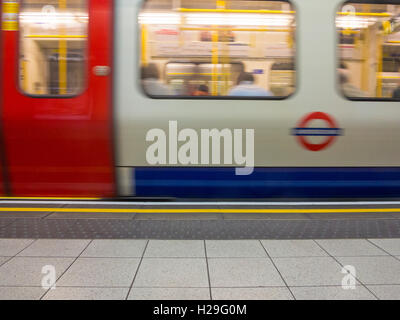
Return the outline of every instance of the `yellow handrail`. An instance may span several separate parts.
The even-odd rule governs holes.
[[[249,10],[243,9],[200,9],[182,8],[178,8],[177,11],[180,12],[197,12],[202,13],[200,12],[221,13],[250,13],[273,14],[293,14],[297,12],[295,11],[273,10],[253,10],[247,9]],[[347,16],[351,15],[360,16],[367,16],[384,17],[388,17],[393,16],[389,13],[383,13],[363,12],[337,12],[338,15],[342,15]]]
[[[360,30],[341,30],[340,32],[346,35],[347,34],[357,34],[361,32]]]
[[[67,56],[68,52],[67,45],[67,41],[64,39],[60,40],[59,41],[59,92],[62,96],[63,95],[67,94]],[[66,0],[59,0],[59,8],[60,10],[64,10],[68,7],[67,6]],[[65,29],[64,26],[61,30],[62,35],[66,34],[65,33]]]
[[[2,15],[3,13],[2,22],[2,30],[5,31],[17,31],[18,29],[18,18],[17,20],[19,9],[19,2],[15,0],[11,0],[13,1],[2,1]]]
[[[380,79],[400,79],[400,76],[383,76],[381,75],[377,77]]]
[[[26,35],[25,38],[56,38],[67,39],[72,38],[70,39],[81,38],[87,38],[87,36],[85,35]]]
[[[288,29],[281,29],[261,28],[263,29],[257,28],[224,28],[212,27],[208,28],[202,27],[181,27],[180,30],[187,31],[211,31],[209,30],[216,31],[242,31],[261,32],[289,32],[292,30]]]
[[[167,75],[205,75],[209,76],[216,75],[229,75],[232,73],[167,73]]]
[[[352,15],[359,16],[365,16],[382,17],[388,17],[393,16],[389,13],[381,13],[363,12],[337,12],[337,15],[350,16],[354,16]]]
[[[178,8],[177,11],[180,12],[201,12],[222,13],[253,13],[274,14],[293,14],[296,12],[294,11],[271,10],[248,10],[228,9],[196,9],[182,8]]]
[[[383,40],[379,35],[376,41],[377,43],[377,68],[377,97],[382,97],[382,90],[383,84],[382,79],[380,76],[383,70]]]
[[[212,96],[217,96],[218,94],[218,85],[217,80],[218,82],[218,75],[217,66],[219,63],[219,52],[218,48],[219,36],[218,32],[213,31],[212,34],[212,63],[213,67],[212,78],[212,93],[211,91]]]
[[[146,25],[142,25],[141,34],[142,41],[141,48],[141,62],[142,66],[147,66],[148,64],[147,54],[148,52],[148,34],[147,27]]]

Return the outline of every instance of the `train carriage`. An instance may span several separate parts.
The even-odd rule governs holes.
[[[15,0],[2,1],[1,60],[1,169],[0,194],[4,197],[68,197],[101,198],[119,197],[180,198],[229,198],[396,197],[400,191],[400,154],[397,148],[400,136],[400,1],[342,1],[294,0],[290,1],[254,0]],[[203,148],[203,132],[209,132],[207,148]],[[249,163],[236,161],[248,151]],[[241,145],[241,156],[236,158],[235,147]],[[236,169],[245,165],[250,169],[242,173]],[[247,132],[252,133],[254,140],[245,138]],[[210,132],[220,135],[215,140]],[[161,143],[155,152],[154,143]],[[148,159],[151,152],[156,159]]]

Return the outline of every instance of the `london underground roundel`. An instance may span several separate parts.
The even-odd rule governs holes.
[[[314,112],[305,116],[299,123],[297,127],[292,130],[292,135],[296,136],[299,143],[307,150],[316,152],[324,150],[334,143],[338,136],[341,136],[343,131],[337,124],[333,117],[325,113],[321,112]],[[315,120],[320,120],[319,123],[323,123],[323,126],[316,127],[312,127],[312,122],[317,121]],[[311,141],[312,137],[323,137],[322,141],[318,143]]]

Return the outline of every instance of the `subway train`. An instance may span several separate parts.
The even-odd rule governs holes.
[[[339,0],[48,0],[3,0],[1,6],[2,23],[0,60],[1,64],[0,197],[9,197],[189,199],[355,198],[397,197],[400,193],[400,79],[400,1]]]

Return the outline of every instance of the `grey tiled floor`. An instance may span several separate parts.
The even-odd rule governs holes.
[[[230,241],[174,240],[18,240],[0,239],[0,299],[130,299],[134,300],[157,299],[219,300],[327,299],[400,299],[400,239],[316,240],[234,240]],[[56,287],[52,290],[42,289],[42,281],[47,274],[42,270],[44,266],[55,266]],[[350,276],[342,272],[344,266],[353,266],[356,278],[354,288],[344,289],[341,282]]]

